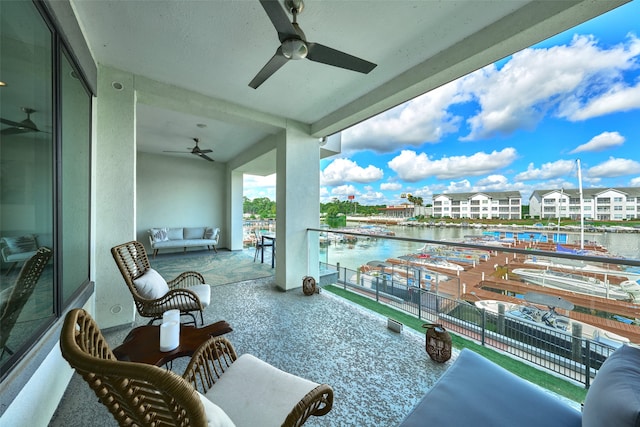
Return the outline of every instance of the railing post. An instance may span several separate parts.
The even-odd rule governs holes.
[[[483,308],[481,312],[481,345],[483,346],[485,345],[486,329],[486,309]]]
[[[590,386],[590,382],[591,360],[591,344],[590,340],[585,340],[586,356],[584,359],[585,373],[585,387],[588,389]]]
[[[379,299],[379,276],[376,276],[376,284],[375,282],[376,289],[376,293],[375,291],[376,296],[376,300],[378,303]]]
[[[582,325],[574,322],[572,325],[572,346],[571,344],[572,352],[572,359],[576,361],[581,361],[582,357]],[[591,356],[587,353],[586,357],[588,360]],[[587,342],[590,340],[586,340]]]

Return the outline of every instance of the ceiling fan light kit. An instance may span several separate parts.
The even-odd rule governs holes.
[[[289,60],[308,59],[312,61],[362,73],[367,74],[375,68],[376,64],[323,45],[318,43],[308,42],[304,33],[297,22],[297,15],[301,13],[304,8],[304,0],[284,0],[285,7],[294,16],[291,22],[284,9],[277,0],[259,0],[276,30],[281,44],[273,56],[248,85],[256,90],[263,83]]]

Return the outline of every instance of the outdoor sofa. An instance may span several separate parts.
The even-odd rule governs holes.
[[[520,378],[487,359],[468,349],[463,349],[455,361],[399,426],[404,427],[431,426],[488,426],[553,427],[640,426],[640,348],[633,345],[623,345],[608,358],[598,372],[589,389],[581,411],[557,396]]]
[[[149,231],[149,236],[151,248],[155,257],[160,249],[168,249],[183,248],[184,252],[188,248],[205,246],[209,249],[213,248],[217,252],[216,246],[219,241],[220,229],[209,227],[175,227],[173,228],[151,228]]]

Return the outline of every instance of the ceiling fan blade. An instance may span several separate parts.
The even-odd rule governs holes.
[[[8,127],[10,128],[6,128],[1,131],[0,132],[1,135],[13,135],[31,132],[33,131],[31,129],[16,127]]]
[[[331,48],[318,43],[307,43],[308,49],[307,59],[314,61],[366,74],[373,70],[377,65],[373,63]]]
[[[282,42],[289,38],[299,38],[299,36],[283,8],[280,4],[278,0],[260,0],[260,2],[275,28],[278,34],[279,40]]]
[[[209,157],[205,154],[201,152],[194,152],[190,153],[193,154],[206,160],[211,161],[213,162],[214,160],[213,159]]]
[[[173,151],[163,150],[163,152],[170,153],[188,154],[190,154],[190,152],[186,151]]]
[[[210,153],[214,151],[210,149],[203,149],[205,150],[200,150],[197,152],[202,153]]]
[[[0,118],[0,123],[1,123],[14,127],[21,127],[21,123],[6,119],[2,118]]]
[[[249,84],[250,87],[256,89],[273,74],[285,64],[289,60],[283,56],[281,47],[278,47],[277,51],[271,59],[267,63],[258,73]]]

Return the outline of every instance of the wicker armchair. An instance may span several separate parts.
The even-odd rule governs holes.
[[[40,247],[25,263],[21,269],[15,284],[8,292],[9,294],[6,301],[0,301],[0,357],[6,352],[9,354],[14,354],[12,350],[8,348],[7,343],[12,330],[22,310],[32,294],[47,264],[52,256],[52,250],[46,247]]]
[[[332,389],[326,384],[319,385],[279,370],[261,361],[253,364],[251,355],[244,355],[238,358],[230,342],[224,337],[211,338],[194,354],[183,377],[163,368],[145,364],[117,361],[98,327],[89,314],[81,309],[74,309],[67,314],[62,330],[60,344],[62,355],[90,386],[121,426],[203,426],[212,425],[244,427],[301,426],[310,415],[324,415],[331,410],[333,399]],[[265,377],[269,378],[269,390],[286,387],[288,393],[267,393],[259,387],[259,381],[251,382],[243,381],[246,376],[260,377],[260,370],[266,370]],[[291,395],[295,393],[296,387],[288,388],[292,384],[308,384],[309,388],[296,403],[290,405]],[[288,415],[278,419],[278,412],[272,409],[284,405],[289,405]],[[219,403],[211,399],[211,391],[218,389],[219,394],[225,395],[226,399]],[[252,415],[250,420],[241,416],[233,418],[239,412]],[[206,396],[197,391],[194,385],[206,390]],[[234,403],[229,408],[225,407],[229,401]]]
[[[164,312],[173,309],[179,309],[182,315],[188,315],[196,322],[193,312],[199,312],[201,324],[204,322],[202,310],[210,303],[210,286],[206,284],[204,278],[200,273],[193,271],[183,272],[172,280],[166,282],[151,268],[145,248],[140,242],[132,241],[111,248],[112,255],[133,297],[138,312],[141,316],[151,318],[149,325],[161,318]],[[158,293],[143,293],[138,287],[142,279],[153,273],[161,280],[165,290]]]

